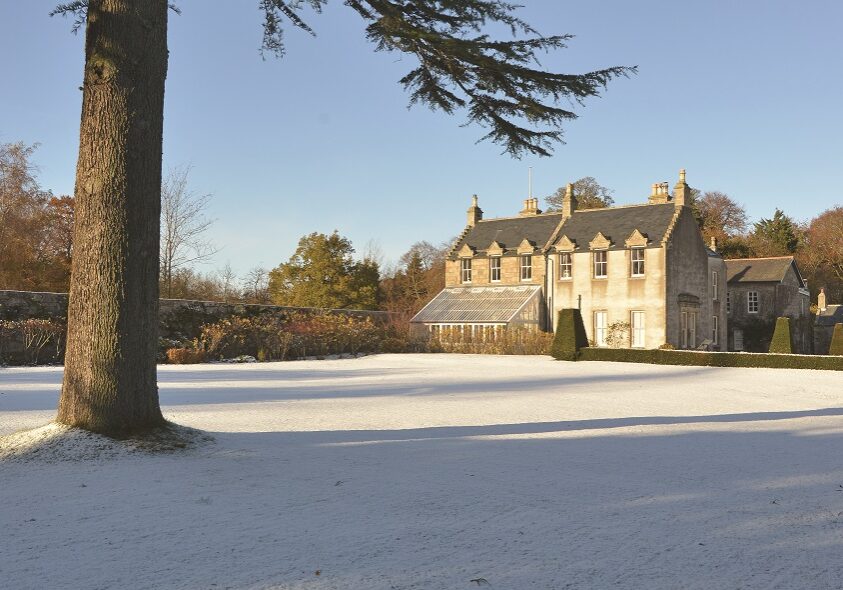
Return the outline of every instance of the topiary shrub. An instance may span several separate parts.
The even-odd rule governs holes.
[[[779,317],[776,321],[775,327],[769,348],[769,353],[784,354],[793,354],[793,343],[791,333],[791,320],[787,317]]]
[[[843,323],[837,323],[834,327],[828,354],[833,355],[843,356]]]
[[[551,354],[555,359],[572,361],[577,360],[579,349],[589,347],[580,309],[561,309],[558,314],[557,327],[551,347]]]

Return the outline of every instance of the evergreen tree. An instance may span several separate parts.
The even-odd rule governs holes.
[[[315,232],[301,238],[295,253],[287,262],[280,265],[269,273],[269,290],[273,303],[284,306],[344,309],[377,309],[379,274],[377,264],[369,260],[355,262],[352,257],[354,250],[350,241],[334,231],[330,236]]]
[[[795,253],[799,244],[799,238],[796,227],[792,219],[777,208],[772,218],[768,219],[763,218],[754,224],[754,229],[750,239],[755,256],[783,256]]]
[[[79,153],[77,167],[74,248],[84,255],[73,258],[69,301],[67,351],[58,422],[113,434],[151,429],[164,424],[158,402],[156,375],[158,305],[159,216],[161,207],[161,168],[165,78],[167,71],[168,0],[75,0],[59,5],[53,14],[75,14],[77,28],[85,25],[85,59]],[[564,48],[571,35],[539,36],[531,26],[515,15],[516,6],[502,0],[344,0],[367,23],[366,35],[378,51],[398,52],[413,57],[418,64],[400,80],[410,94],[410,101],[450,114],[464,110],[469,122],[484,126],[487,138],[514,156],[526,154],[548,155],[551,144],[562,140],[563,124],[577,116],[562,106],[598,95],[610,79],[635,72],[633,67],[612,67],[581,74],[554,73],[535,68],[538,53]],[[259,0],[264,19],[264,50],[280,55],[284,52],[282,34],[285,23],[312,32],[301,12],[309,7],[318,13],[328,0]],[[513,40],[496,41],[485,31],[502,25],[513,33]]]

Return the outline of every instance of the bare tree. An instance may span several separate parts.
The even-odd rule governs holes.
[[[255,267],[248,272],[243,281],[242,289],[244,298],[251,303],[264,304],[268,304],[270,301],[268,286],[269,286],[269,277],[268,270],[262,267]]]
[[[227,303],[234,299],[238,298],[239,294],[236,285],[237,277],[232,268],[229,261],[223,268],[217,271],[221,288],[223,301]]]
[[[171,170],[162,183],[161,192],[161,224],[160,273],[166,297],[171,296],[174,271],[187,265],[206,260],[219,250],[205,237],[205,233],[214,221],[204,215],[211,198],[211,194],[198,194],[188,189],[189,167],[179,167]]]

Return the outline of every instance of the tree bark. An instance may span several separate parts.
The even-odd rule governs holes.
[[[57,420],[62,423],[110,435],[124,435],[148,430],[164,424],[158,401],[156,370],[158,319],[158,279],[164,86],[167,67],[167,0],[90,0],[87,14],[83,100],[75,192],[76,212],[68,317],[68,333],[63,384]]]

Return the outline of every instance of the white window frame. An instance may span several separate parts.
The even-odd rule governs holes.
[[[472,259],[468,258],[462,258],[461,261],[460,273],[461,283],[468,284],[472,282]]]
[[[716,316],[712,316],[712,341],[714,345],[719,345],[719,317],[715,315]]]
[[[747,313],[754,314],[759,313],[760,309],[760,304],[759,293],[756,291],[747,291]]]
[[[595,346],[600,347],[607,347],[608,345],[606,340],[608,333],[608,312],[604,310],[597,311],[594,311],[593,317],[594,337]]]
[[[532,281],[532,255],[520,255],[520,281]]]
[[[631,347],[636,348],[645,348],[645,312],[643,311],[635,310],[630,312],[631,340]]]
[[[571,252],[563,252],[559,254],[559,280],[569,280],[573,278],[572,273],[572,264],[573,260]]]
[[[490,271],[490,282],[501,282],[501,257],[496,256],[489,259]]]
[[[717,302],[718,298],[719,280],[718,271],[712,271],[712,300]]]
[[[593,259],[593,278],[598,279],[603,279],[608,277],[608,250],[597,250],[592,253]],[[602,267],[603,274],[600,274],[598,269]]]
[[[630,258],[630,271],[632,277],[645,277],[645,248],[632,248]],[[640,255],[640,259],[636,257]]]

